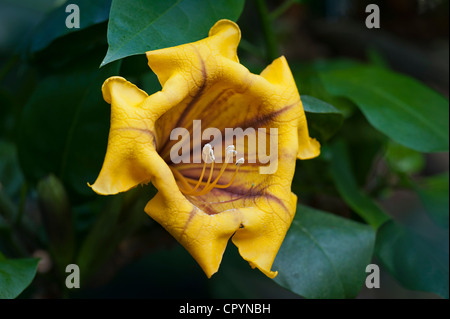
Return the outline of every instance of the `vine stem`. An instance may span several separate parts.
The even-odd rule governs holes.
[[[261,20],[263,33],[266,44],[267,52],[267,58],[268,62],[272,61],[278,57],[278,50],[277,41],[274,33],[272,24],[268,9],[265,0],[254,0]]]

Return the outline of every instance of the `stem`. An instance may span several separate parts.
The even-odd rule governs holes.
[[[294,0],[286,0],[278,7],[273,11],[271,12],[269,16],[271,20],[274,20],[281,16],[284,12],[290,8],[296,1]]]
[[[278,57],[278,50],[276,38],[273,29],[266,4],[264,0],[254,0],[261,20],[264,38],[266,43],[267,53],[267,59],[269,63]]]

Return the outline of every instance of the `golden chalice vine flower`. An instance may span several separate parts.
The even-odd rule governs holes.
[[[145,206],[145,212],[159,223],[179,241],[197,261],[208,277],[212,276],[218,269],[228,241],[231,236],[242,257],[272,279],[278,273],[270,268],[295,214],[297,197],[290,191],[297,158],[304,159],[316,157],[320,151],[320,143],[309,137],[306,120],[299,94],[285,58],[279,57],[259,75],[253,74],[240,64],[236,52],[240,37],[240,28],[230,20],[220,20],[211,29],[208,37],[196,42],[165,49],[147,52],[149,66],[156,73],[163,89],[149,96],[143,91],[121,77],[112,77],[106,80],[102,88],[104,99],[111,104],[111,123],[107,151],[102,169],[92,188],[99,194],[107,195],[126,191],[140,184],[152,182],[159,192]],[[234,138],[232,142],[204,140],[211,136],[202,136],[202,140],[187,138],[185,142],[191,151],[202,149],[203,161],[190,163],[174,163],[171,159],[171,150],[177,142],[169,137],[173,128],[183,128],[192,133],[194,121],[201,120],[203,133],[210,127],[222,132],[228,128],[255,129],[246,135]],[[277,147],[275,160],[277,169],[269,174],[260,174],[263,161],[253,160],[259,154],[257,149],[246,146],[245,141],[255,138],[262,127],[272,136],[271,128],[276,128]],[[224,154],[219,159],[214,152]],[[267,138],[267,146],[274,137]]]

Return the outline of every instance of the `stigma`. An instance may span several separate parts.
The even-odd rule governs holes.
[[[244,158],[236,159],[236,163],[234,160],[236,157],[237,153],[234,145],[230,145],[225,148],[225,160],[220,169],[218,174],[213,181],[213,173],[215,168],[216,160],[212,146],[208,143],[204,145],[202,151],[203,165],[200,177],[196,180],[183,176],[175,167],[170,167],[179,186],[180,191],[185,195],[192,196],[201,196],[207,194],[215,188],[220,189],[228,188],[234,181],[241,165],[245,162]],[[235,170],[229,182],[225,184],[218,184],[228,165],[233,164],[233,161]],[[203,181],[208,167],[209,167],[208,177],[206,182]]]

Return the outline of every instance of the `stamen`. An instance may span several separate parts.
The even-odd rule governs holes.
[[[230,182],[225,185],[217,185],[214,187],[222,189],[227,188],[233,183],[239,170],[239,168],[244,162],[244,158],[239,158],[241,159],[238,159],[235,165],[236,165],[236,169],[230,181]]]
[[[214,152],[210,144],[205,144],[202,151],[204,156],[204,162],[201,174],[199,180],[195,181],[185,177],[175,168],[171,168],[177,180],[181,182],[183,188],[179,188],[185,195],[198,196],[205,195],[215,188],[223,189],[229,187],[234,182],[240,167],[244,162],[244,158],[239,158],[235,164],[236,170],[228,183],[223,185],[216,185],[225,171],[229,163],[232,163],[234,157],[237,153],[233,144],[226,147],[225,161],[215,179],[211,182],[214,170],[215,159]],[[207,181],[203,183],[203,179],[206,169],[207,163],[211,163],[209,175]],[[202,190],[198,191],[200,185],[204,186]],[[193,188],[190,184],[196,184]]]
[[[211,161],[211,166],[209,176],[206,185],[209,185],[210,181],[212,177],[214,166],[215,157],[211,146],[208,142],[203,148],[202,152],[206,157],[203,166],[201,175],[197,183],[193,189],[189,186],[187,191],[185,190],[181,190],[184,194],[198,196],[195,192],[197,189],[202,183],[203,178],[206,168],[206,164]],[[187,182],[184,177],[183,175],[183,180]],[[178,172],[181,176],[182,176],[182,174]]]
[[[225,163],[231,163],[233,158],[237,153],[234,149],[234,147],[235,146],[231,145],[226,148]]]
[[[205,159],[203,166],[201,174],[199,179],[197,183],[192,191],[196,191],[199,186],[201,185],[206,168],[207,161]],[[205,156],[209,156],[212,149],[211,145],[208,142],[203,148],[203,150],[202,151]]]
[[[202,150],[203,155],[203,159],[206,163],[207,162],[209,161],[212,148],[210,144],[208,143],[206,144],[205,144]]]
[[[220,170],[218,175],[211,185],[208,186],[208,185],[204,187],[204,188],[197,196],[203,195],[211,191],[217,184],[220,178],[223,174],[228,164],[232,159],[236,151],[235,152],[234,147],[235,146],[231,145],[226,148],[227,152],[225,158],[225,164],[223,164]]]
[[[234,151],[235,150],[235,146],[234,145],[231,145],[227,146],[225,150],[227,154],[229,151]]]

